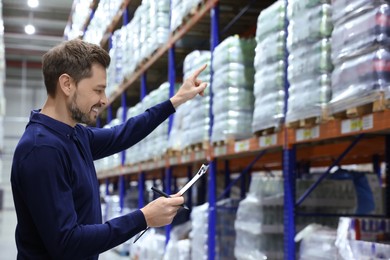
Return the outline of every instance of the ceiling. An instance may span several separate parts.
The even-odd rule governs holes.
[[[72,6],[73,0],[60,0],[56,1],[50,0],[39,0],[39,6],[34,9],[28,7],[27,0],[2,0],[3,4],[4,35],[6,68],[6,87],[20,87],[23,79],[27,87],[42,87],[41,58],[44,53],[52,47],[64,40],[64,30],[69,18]],[[24,31],[24,26],[31,22],[36,27],[36,33],[33,35],[27,35]]]

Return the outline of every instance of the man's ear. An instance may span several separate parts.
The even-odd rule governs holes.
[[[67,74],[64,74],[60,75],[58,83],[61,91],[67,96],[69,96],[71,94],[72,86],[72,78]]]

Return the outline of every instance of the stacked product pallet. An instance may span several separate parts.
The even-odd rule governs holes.
[[[241,39],[235,36],[230,36],[218,45],[215,49],[213,55],[212,68],[214,73],[212,82],[213,100],[212,112],[214,116],[214,121],[212,131],[211,141],[216,142],[231,139],[238,140],[250,137],[252,134],[251,128],[254,105],[253,86],[254,82],[254,59],[255,39]]]
[[[289,22],[288,31],[287,46],[289,54],[288,59],[288,66],[289,94],[286,119],[287,124],[310,118],[321,118],[326,107],[330,99],[331,78],[331,74],[333,67],[331,60],[331,50],[330,37],[333,28],[331,18],[331,9],[330,0],[288,0],[287,14]]]
[[[188,111],[183,119],[187,122],[183,123],[184,131],[188,132],[188,139],[184,140],[183,147],[196,144],[203,143],[209,140],[210,116],[210,92],[208,87],[205,91],[203,97],[198,95],[188,103]],[[184,60],[183,71],[184,76],[183,81],[190,77],[196,69],[200,68],[203,64],[207,64],[207,68],[197,78],[203,82],[210,82],[210,62],[211,56],[210,51],[194,51],[188,54]]]
[[[256,51],[254,65],[256,71],[254,87],[255,105],[253,117],[252,130],[255,133],[266,129],[273,128],[278,129],[280,126],[284,117],[285,89],[285,71],[286,61],[285,63],[286,49],[285,45],[286,39],[285,25],[286,23],[285,1],[279,0],[271,6],[260,13],[257,23],[256,38],[257,45],[255,51]]]
[[[236,234],[235,253],[235,257],[239,260],[262,259],[283,259],[283,225],[284,221],[283,208],[283,179],[278,177],[266,177],[262,175],[254,175],[246,198],[240,202],[235,223]],[[325,180],[321,184],[299,208],[300,212],[337,213],[343,214],[352,213],[355,206],[354,190],[352,181],[345,181]],[[338,224],[330,218],[326,217],[304,217],[296,220],[297,230],[301,229],[311,223],[319,223],[331,226]],[[315,180],[298,180],[296,189],[297,197],[301,195],[313,184]]]
[[[217,202],[216,212],[216,238],[215,259],[225,260],[234,259],[234,246],[236,238],[234,226],[234,222],[236,218],[237,209],[239,201],[234,199],[225,199]],[[193,208],[191,215],[191,222],[192,228],[190,233],[191,255],[191,259],[207,259],[208,251],[208,203],[204,204]]]
[[[129,77],[143,61],[152,55],[158,48],[167,43],[169,36],[170,8],[170,4],[169,0],[159,1],[153,0],[143,1],[141,5],[136,9],[133,19],[126,25],[115,31],[112,40],[112,47],[110,53],[112,60],[108,71],[109,83],[109,88],[106,90],[108,95],[112,94],[120,83],[122,83],[123,79]]]
[[[123,62],[124,58],[124,51],[125,46],[124,44],[126,39],[125,30],[121,29],[115,31],[112,37],[112,47],[109,51],[109,53],[111,60],[109,67],[107,70],[107,76],[108,82],[106,91],[108,96],[112,94],[122,82],[124,77],[124,73],[123,68],[126,67]]]
[[[68,40],[74,39],[77,38],[82,37],[84,33],[83,28],[85,24],[85,23],[90,16],[91,15],[91,11],[90,6],[92,2],[92,0],[74,0],[72,6],[73,12],[71,15],[71,23],[68,23],[65,29],[64,34]]]
[[[336,0],[332,2],[333,6],[333,13],[332,18],[335,24],[335,28],[332,35],[332,60],[335,65],[335,69],[332,75],[332,98],[330,107],[332,113],[337,113],[349,109],[372,103],[381,98],[389,99],[390,94],[389,90],[390,78],[388,71],[388,65],[390,61],[389,45],[390,41],[389,36],[390,9],[388,1],[358,1]]]
[[[174,32],[181,25],[182,25],[186,17],[190,15],[192,10],[197,7],[197,5],[203,2],[205,0],[183,0],[185,1],[179,0],[172,0],[171,2],[172,6],[171,19],[171,31]]]
[[[84,35],[84,40],[92,43],[99,44],[103,37],[105,32],[113,18],[117,13],[122,3],[122,0],[100,0],[92,18]]]
[[[168,144],[168,120],[163,121],[157,128],[144,139],[127,150],[126,155],[126,164],[133,164],[138,162],[145,161],[158,157],[162,156],[165,152],[167,148]],[[135,106],[129,109],[127,113],[127,118],[129,119],[142,113],[149,108],[168,99],[169,97],[169,83],[165,82],[158,88],[152,91],[139,103]]]

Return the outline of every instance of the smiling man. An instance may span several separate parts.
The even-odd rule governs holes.
[[[113,219],[102,224],[99,189],[93,161],[114,154],[131,146],[145,137],[174,112],[176,107],[199,94],[202,95],[206,85],[197,80],[197,76],[204,70],[205,66],[198,69],[191,77],[186,80],[178,91],[172,98],[153,107],[122,124],[108,129],[102,129],[83,126],[95,123],[100,110],[108,102],[105,94],[106,82],[106,69],[109,65],[110,58],[106,51],[96,45],[73,39],[55,47],[45,54],[42,59],[44,80],[48,96],[46,102],[41,110],[33,110],[24,134],[18,144],[14,154],[11,176],[12,189],[17,216],[16,241],[18,252],[18,259],[97,259],[99,254],[124,242],[147,227],[157,227],[169,224],[184,201],[183,197],[175,195],[171,198],[158,198],[144,207],[129,214]]]

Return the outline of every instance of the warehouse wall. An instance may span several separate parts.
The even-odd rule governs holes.
[[[7,68],[7,79],[4,88],[4,93],[6,100],[6,109],[3,126],[4,128],[4,142],[3,153],[0,167],[1,171],[0,176],[0,187],[3,191],[3,209],[14,208],[13,203],[10,182],[10,176],[13,153],[20,138],[23,133],[29,117],[30,112],[32,109],[41,108],[46,98],[46,94],[40,69],[30,69],[26,67],[24,68]],[[26,78],[33,78],[27,82]]]

